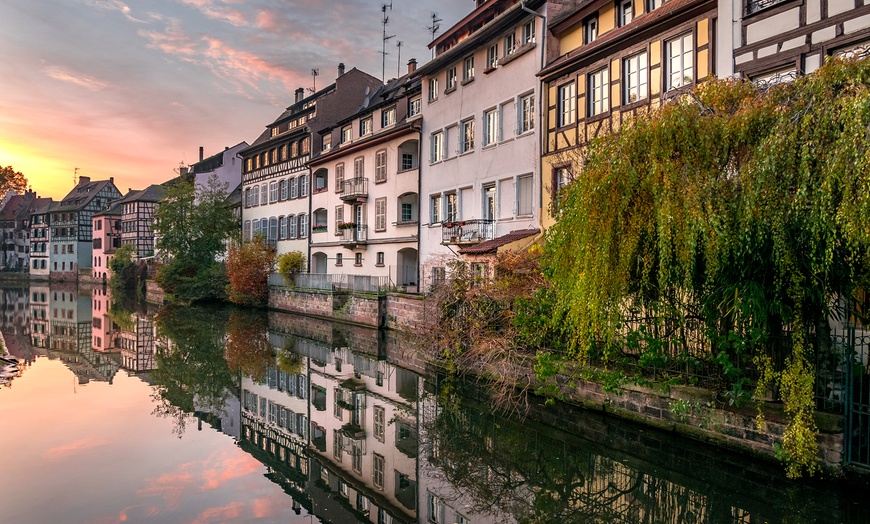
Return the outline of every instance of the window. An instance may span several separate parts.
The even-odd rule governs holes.
[[[406,223],[411,222],[417,220],[414,216],[414,204],[411,202],[401,202],[400,207],[400,223]]]
[[[277,218],[273,217],[269,219],[269,240],[277,240],[278,236],[278,222]]]
[[[261,197],[260,204],[265,206],[268,202],[268,187],[265,183],[261,185],[260,193]]]
[[[335,230],[337,235],[341,235],[341,231],[338,226],[344,222],[344,215],[343,213],[344,209],[344,205],[338,205],[335,209],[335,223],[336,227]]]
[[[309,188],[309,180],[308,175],[303,175],[298,177],[299,187],[299,196],[304,197],[308,196]]]
[[[295,216],[288,217],[289,221],[288,226],[288,238],[293,239],[297,238],[297,217]]]
[[[433,163],[441,161],[443,158],[443,131],[437,131],[431,135],[430,140],[430,162]]]
[[[297,179],[295,178],[289,178],[288,182],[290,189],[290,199],[294,199],[298,197],[298,186]]]
[[[521,33],[521,41],[522,45],[534,43],[535,39],[535,23],[534,19],[525,22],[522,26]]]
[[[299,153],[299,143],[294,141],[291,145],[291,157],[295,158],[298,157]]]
[[[386,229],[387,198],[385,197],[375,199],[375,231],[385,231]]]
[[[647,53],[645,51],[636,55],[623,59],[624,81],[624,103],[630,103],[647,98]]]
[[[458,212],[458,199],[456,193],[451,193],[446,195],[446,211],[445,220],[449,222],[455,221],[459,219]]]
[[[376,265],[379,266],[384,266],[384,252],[381,251],[376,253]]]
[[[395,124],[396,120],[396,107],[394,106],[389,108],[383,109],[381,115],[382,122],[381,123],[382,127],[387,127]]]
[[[629,24],[633,19],[633,0],[617,0],[617,23],[619,27]]]
[[[486,65],[486,69],[489,70],[496,68],[497,64],[498,56],[498,45],[497,43],[490,46],[487,50]]]
[[[279,220],[280,235],[279,236],[280,239],[288,239],[288,217],[280,217]]]
[[[503,41],[504,43],[504,47],[503,51],[505,56],[509,55],[515,52],[517,45],[515,33],[510,33],[504,37]]]
[[[387,179],[387,150],[380,150],[376,152],[375,159],[375,182],[385,182]]]
[[[553,170],[552,190],[553,208],[556,213],[558,210],[558,205],[562,190],[571,182],[571,175],[570,168],[566,167],[560,167]]]
[[[456,89],[457,73],[456,66],[451,66],[447,71],[446,75],[445,88],[445,93],[451,92]]]
[[[530,94],[521,97],[518,105],[519,111],[518,134],[526,133],[534,128],[535,113],[534,108],[534,94]]]
[[[255,186],[251,188],[251,197],[252,205],[255,206],[259,205],[259,186]]]
[[[285,144],[280,147],[280,160],[284,161],[287,160],[288,156],[288,148],[287,144]]]
[[[333,457],[340,463],[342,459],[343,441],[343,436],[341,432],[337,430],[333,430]],[[336,409],[336,416],[340,417],[340,409],[336,403],[335,411]]]
[[[483,142],[483,146],[486,147],[497,142],[499,133],[498,132],[498,112],[496,108],[488,111],[484,112],[483,121],[484,129]]]
[[[408,116],[409,118],[421,114],[421,97],[416,97],[409,100]]]
[[[315,174],[315,192],[319,191],[324,190],[328,187],[328,173],[326,169],[320,169]]]
[[[335,171],[335,192],[340,192],[343,190],[344,178],[344,173],[345,167],[344,163],[336,164]]]
[[[287,200],[288,196],[288,181],[285,179],[279,182],[280,200]]]
[[[517,215],[531,215],[533,212],[533,179],[532,175],[525,175],[517,177]]]
[[[662,0],[646,0],[646,5],[647,9],[645,9],[649,12],[661,7],[662,3]]]
[[[355,266],[362,266],[363,259],[363,255],[361,252],[357,252],[356,254],[355,252],[355,258],[354,262]]]
[[[251,158],[247,158],[245,161],[245,167],[248,172],[252,170],[253,168],[253,159]]]
[[[308,235],[308,215],[304,213],[298,216],[298,238],[306,238]]]
[[[560,127],[572,124],[576,121],[576,84],[573,82],[558,87],[558,126]]]
[[[337,266],[341,266],[343,263],[343,254],[341,253],[337,253],[336,256],[335,261],[335,265]]]
[[[666,90],[678,88],[693,83],[693,38],[691,33],[686,34],[666,42],[666,54],[667,58],[666,67]]]
[[[360,473],[362,464],[362,455],[361,442],[357,440],[352,440],[352,447],[351,451],[352,459],[352,468],[355,472]]]
[[[376,487],[383,489],[384,485],[384,470],[385,460],[383,456],[373,453],[373,482]]]
[[[467,82],[473,80],[474,76],[474,55],[465,58],[463,62],[463,82]]]
[[[341,130],[341,135],[340,144],[345,144],[350,142],[352,138],[352,129],[350,125],[344,126]]]
[[[583,34],[584,40],[584,44],[589,44],[596,40],[598,36],[598,20],[597,15],[584,20],[584,25]]]
[[[431,196],[430,204],[431,218],[430,222],[434,224],[440,223],[442,220],[442,198],[440,194]]]
[[[465,153],[474,149],[474,118],[461,122],[460,149],[460,153]]]
[[[354,178],[363,178],[365,174],[364,171],[364,157],[358,157],[354,159]]]
[[[428,93],[428,101],[431,102],[437,100],[438,92],[438,78],[430,78],[428,86],[429,86]]]
[[[251,221],[247,219],[244,223],[243,230],[243,240],[246,241],[250,241],[251,239]]]
[[[589,116],[593,116],[601,114],[609,110],[609,92],[610,88],[608,78],[608,68],[606,67],[588,75]]]
[[[361,119],[359,125],[360,127],[359,132],[360,136],[364,136],[372,133],[372,117],[366,117],[368,118]]]
[[[270,183],[270,203],[273,203],[278,201],[278,183],[275,181],[271,182]]]
[[[306,137],[301,140],[300,144],[301,152],[302,155],[306,155],[310,153],[310,137]]]
[[[445,507],[443,503],[439,498],[428,492],[427,491],[428,507],[428,520],[437,524],[444,524],[445,520]]]

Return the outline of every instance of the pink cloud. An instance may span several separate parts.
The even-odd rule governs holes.
[[[52,460],[61,459],[85,450],[105,445],[109,442],[105,439],[81,439],[76,441],[49,449],[44,454],[45,458]]]
[[[43,69],[44,73],[51,78],[76,85],[94,91],[100,90],[108,86],[107,83],[91,77],[69,71],[57,66],[51,66]]]
[[[201,512],[193,522],[194,524],[213,522],[223,522],[229,519],[236,519],[240,517],[245,504],[241,502],[232,502],[221,507],[209,508]]]

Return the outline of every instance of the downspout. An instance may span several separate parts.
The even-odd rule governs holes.
[[[419,125],[415,122],[411,124],[411,129],[415,130],[418,134],[418,191],[417,195],[418,203],[418,223],[417,246],[417,259],[416,270],[417,276],[416,280],[418,288],[417,290],[418,294],[422,294],[423,287],[421,277],[421,269],[422,256],[421,247],[422,221],[421,217],[422,209],[420,202],[422,202],[422,155],[422,124]],[[401,270],[397,266],[397,273]],[[397,280],[398,282],[398,273]]]
[[[542,128],[543,122],[543,96],[544,92],[543,87],[543,80],[539,79],[538,83],[537,110],[537,120],[536,124],[539,135],[539,143],[538,141],[539,153],[537,156],[537,170],[539,174],[539,180],[538,187],[539,191],[538,200],[538,225],[541,226],[543,217],[543,184],[542,155],[544,147],[544,142],[546,138]],[[547,20],[547,16],[530,9],[526,5],[526,0],[521,0],[520,5],[522,10],[534,16],[542,19],[540,63],[539,70],[543,70],[545,64],[546,52]],[[535,241],[544,234],[543,227],[540,227],[541,232],[534,237],[533,241]]]

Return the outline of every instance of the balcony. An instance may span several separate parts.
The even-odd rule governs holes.
[[[442,224],[442,244],[467,245],[476,244],[494,238],[494,221],[487,219],[471,219],[462,221],[446,222]]]
[[[359,177],[346,180],[344,180],[340,197],[344,202],[365,202],[368,196],[368,178]]]
[[[350,227],[340,229],[341,235],[340,241],[343,246],[350,248],[353,248],[359,245],[366,245],[367,241],[367,226],[363,224],[357,224]]]

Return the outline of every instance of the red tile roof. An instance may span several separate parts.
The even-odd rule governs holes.
[[[498,248],[516,241],[536,235],[540,233],[540,229],[534,228],[529,229],[516,230],[497,238],[474,245],[459,249],[460,254],[485,254],[496,253]]]

